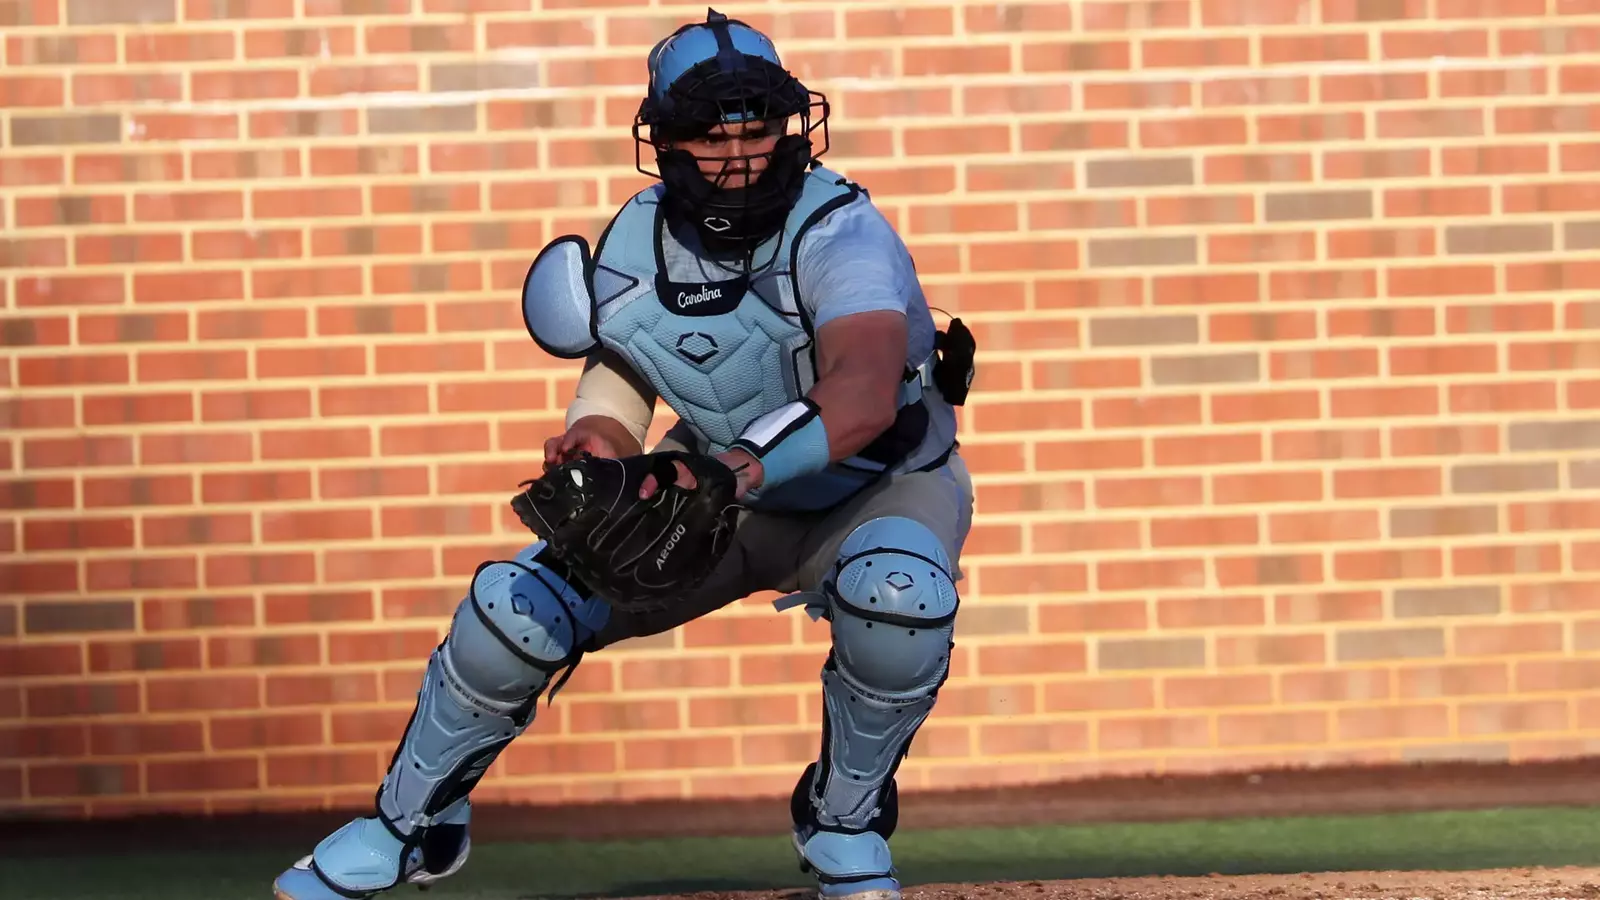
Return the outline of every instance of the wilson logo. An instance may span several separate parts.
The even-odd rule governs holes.
[[[685,525],[679,524],[674,530],[672,534],[657,556],[656,563],[658,571],[664,568],[665,563],[673,550],[685,533]]]

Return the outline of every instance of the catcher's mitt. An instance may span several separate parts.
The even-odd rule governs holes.
[[[584,585],[618,609],[662,609],[707,578],[730,546],[737,519],[735,502],[736,480],[732,470],[713,456],[666,451],[616,459],[586,455],[553,468],[539,478],[520,483],[525,490],[511,500],[511,506],[528,529],[547,541],[556,555]],[[698,482],[692,490],[677,486],[674,461],[683,463]],[[641,501],[637,494],[646,475],[655,475],[659,488],[650,498]]]

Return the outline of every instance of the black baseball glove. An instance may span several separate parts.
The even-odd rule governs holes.
[[[526,489],[511,500],[512,509],[533,533],[547,541],[555,554],[587,588],[617,608],[635,610],[663,609],[705,580],[729,548],[737,522],[734,471],[713,456],[675,451],[665,451],[615,459],[586,455],[555,467],[540,477],[520,484]],[[673,462],[682,462],[697,480],[695,488],[679,488]],[[654,475],[659,488],[649,499],[639,500],[638,492],[647,475]]]

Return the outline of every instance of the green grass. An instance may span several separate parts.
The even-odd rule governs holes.
[[[1288,818],[994,829],[903,831],[895,836],[896,860],[906,884],[1051,879],[1109,876],[1281,873],[1320,871],[1436,869],[1459,870],[1542,865],[1600,865],[1600,808],[1548,808],[1349,817]],[[763,837],[477,845],[465,870],[423,894],[408,886],[392,895],[423,900],[521,900],[797,887],[810,884],[797,870],[785,834]],[[120,857],[0,859],[0,894],[9,900],[266,900],[274,874],[294,860],[291,852],[140,855]],[[320,835],[307,835],[308,850]]]

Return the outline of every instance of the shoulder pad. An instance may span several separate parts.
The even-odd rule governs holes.
[[[817,164],[808,173],[808,178],[815,179],[828,186],[845,189],[849,192],[855,192],[866,193],[866,189],[855,181],[826,166]]]
[[[599,347],[593,289],[594,263],[590,246],[584,236],[564,235],[550,242],[536,257],[525,276],[522,295],[523,320],[532,338],[545,352],[562,359],[580,359]]]

